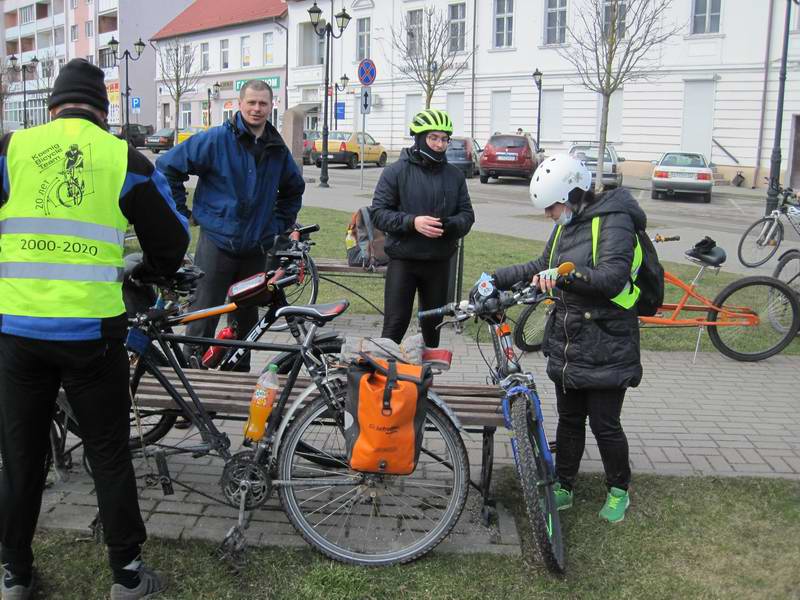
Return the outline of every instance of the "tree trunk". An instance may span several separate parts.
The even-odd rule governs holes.
[[[174,145],[178,145],[178,135],[180,120],[180,101],[183,94],[176,94],[175,100],[174,123]]]
[[[607,136],[608,118],[608,114],[610,99],[610,95],[603,93],[602,98],[601,119],[599,141],[597,154],[597,158],[595,188],[595,193],[598,194],[603,190],[604,155]]]

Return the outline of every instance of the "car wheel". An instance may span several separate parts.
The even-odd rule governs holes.
[[[651,188],[651,199],[660,199],[661,197],[661,193],[654,188]]]
[[[703,202],[706,203],[710,203],[711,201],[712,191],[711,193],[710,191],[704,194],[703,195]]]
[[[488,183],[489,177],[485,175],[481,174],[479,176],[480,183],[484,184]]]
[[[387,161],[387,157],[386,153],[382,153],[379,158],[379,159],[376,163],[378,167],[383,167],[385,166]]]
[[[317,168],[321,168],[322,166],[322,164],[320,160],[316,161],[315,165]]]
[[[158,154],[160,151],[160,149],[152,149],[153,154]]]
[[[347,162],[347,166],[349,169],[353,169],[357,168],[359,163],[359,159],[358,155],[354,154],[353,154],[348,158]]]

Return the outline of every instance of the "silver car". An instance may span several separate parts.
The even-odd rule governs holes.
[[[652,161],[654,168],[652,176],[651,196],[654,200],[661,198],[664,193],[672,195],[679,193],[695,194],[700,195],[705,203],[710,203],[714,179],[712,170],[702,154],[685,152],[667,152],[658,161]]]
[[[613,143],[607,142],[605,147],[602,183],[605,189],[621,187],[623,182],[623,176],[618,165],[625,160],[623,157],[618,156],[614,147]],[[594,184],[596,178],[597,160],[599,146],[598,142],[586,141],[573,142],[569,150],[569,154],[575,158],[582,161],[592,173],[592,183]]]

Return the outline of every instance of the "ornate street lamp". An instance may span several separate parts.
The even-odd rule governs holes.
[[[11,71],[21,73],[23,90],[23,127],[25,130],[28,126],[26,88],[26,73],[30,72],[35,73],[39,62],[38,58],[34,56],[28,65],[24,64],[18,65],[19,60],[14,53],[9,59]]]
[[[340,79],[341,84],[335,83],[334,86],[334,106],[337,107],[338,105],[338,92],[344,92],[348,86],[349,80],[348,76],[345,74],[343,74]],[[334,113],[334,129],[338,131],[338,114],[335,108]]]
[[[107,45],[111,49],[116,65],[120,60],[124,58],[126,71],[125,78],[125,116],[124,139],[129,140],[129,124],[130,94],[131,90],[129,83],[129,60],[136,62],[140,58],[146,46],[140,37],[134,46],[136,56],[134,57],[129,50],[125,50],[122,55],[118,55],[119,43],[113,36]]]
[[[541,113],[541,104],[542,82],[542,72],[537,68],[532,75],[536,86],[538,90],[537,117],[537,124],[536,147],[538,152],[540,145],[540,135]]]

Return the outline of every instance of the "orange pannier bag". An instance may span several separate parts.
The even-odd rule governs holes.
[[[345,436],[349,466],[356,471],[397,475],[408,475],[414,471],[418,460],[424,432],[424,425],[427,409],[427,392],[433,380],[429,366],[400,363],[395,359],[379,359],[364,353],[359,353],[360,359],[352,363],[348,370],[348,392],[345,404]]]

